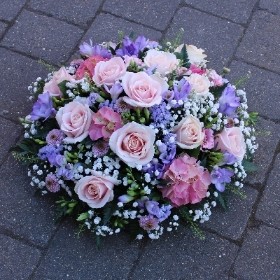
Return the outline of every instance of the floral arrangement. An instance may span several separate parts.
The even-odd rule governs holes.
[[[28,163],[32,186],[36,186],[43,195],[50,194],[58,198],[56,202],[62,215],[73,215],[80,224],[82,230],[87,228],[95,234],[98,239],[102,236],[116,234],[123,230],[130,231],[137,240],[146,235],[152,239],[158,239],[163,233],[172,231],[182,224],[188,225],[198,233],[198,224],[208,221],[217,203],[226,206],[226,198],[230,192],[242,194],[243,181],[246,176],[246,168],[250,167],[251,156],[257,147],[254,128],[256,113],[248,113],[246,93],[233,85],[222,75],[206,67],[206,55],[203,50],[194,46],[167,42],[164,46],[140,36],[134,40],[126,36],[116,44],[110,42],[97,45],[91,43],[83,43],[80,47],[81,59],[72,61],[69,67],[62,67],[57,71],[50,73],[46,79],[39,78],[28,88],[31,94],[30,99],[35,100],[32,112],[21,121],[25,129],[24,138],[15,148],[13,153],[16,158]]]

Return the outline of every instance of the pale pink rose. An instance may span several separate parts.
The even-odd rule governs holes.
[[[91,139],[95,141],[96,140],[102,138],[107,139],[111,136],[113,132],[120,128],[122,126],[122,122],[121,115],[118,113],[113,111],[111,108],[107,107],[102,107],[97,113],[93,113],[92,117],[92,121],[91,125],[89,129],[89,135]]]
[[[107,59],[100,56],[92,56],[81,62],[76,72],[76,79],[80,79],[84,78],[86,74],[91,77],[94,75],[94,71],[96,66],[98,62],[103,61],[107,61]]]
[[[217,135],[215,139],[215,143],[217,144],[217,150],[221,150],[222,152],[226,152],[226,151],[234,155],[237,159],[241,161],[243,159],[246,152],[246,146],[243,134],[240,128],[238,127],[231,127],[229,128],[224,128],[222,132]]]
[[[191,89],[196,95],[200,95],[203,96],[209,94],[210,81],[209,80],[206,76],[197,74],[198,73],[194,73],[187,77],[186,78],[191,85]]]
[[[167,186],[160,189],[164,197],[169,199],[174,207],[179,207],[190,203],[193,204],[200,202],[204,198],[206,197],[206,194],[211,181],[209,172],[197,163],[195,158],[189,157],[187,154],[174,160],[165,173],[163,178],[168,182]]]
[[[123,97],[123,100],[130,105],[136,107],[150,107],[157,104],[160,104],[162,100],[162,95],[168,88],[167,83],[161,78],[155,75],[150,76],[144,72],[133,73],[131,72],[127,72],[122,79],[122,86],[127,96]]]
[[[83,104],[77,101],[73,101],[60,108],[56,115],[56,119],[60,128],[67,136],[64,140],[64,142],[69,143],[73,143],[80,142],[85,139],[88,135],[93,113],[87,104]]]
[[[142,66],[143,64],[142,60],[135,56],[131,56],[125,55],[123,56],[125,64],[127,67],[132,63],[134,63],[139,66]]]
[[[202,148],[205,149],[210,149],[214,148],[215,143],[214,140],[213,130],[209,128],[203,130],[205,135],[204,138],[202,145]]]
[[[204,66],[206,64],[207,60],[205,59],[207,56],[208,55],[204,54],[204,50],[196,47],[197,46],[191,45],[187,45],[186,43],[186,49],[188,56],[189,62],[198,66],[200,65]],[[182,48],[183,48],[183,44],[179,46],[175,49],[175,52],[181,52]]]
[[[213,82],[214,86],[222,86],[224,84],[222,76],[218,75],[216,71],[214,70],[210,70],[210,73],[209,71],[208,76],[211,82]]]
[[[107,203],[113,200],[114,194],[113,190],[114,186],[119,184],[119,181],[109,176],[103,176],[98,173],[93,171],[91,176],[86,176],[82,178],[76,183],[75,190],[80,200],[85,202],[92,208],[101,208]]]
[[[49,92],[51,96],[61,96],[62,94],[62,93],[58,85],[60,83],[64,81],[75,82],[75,76],[70,75],[65,68],[66,67],[61,67],[58,71],[54,72],[52,79],[45,84],[43,91],[47,91]]]
[[[115,131],[111,136],[109,142],[110,147],[113,152],[124,162],[129,166],[133,168],[139,165],[144,165],[150,162],[153,158],[155,150],[154,151],[155,132],[151,128],[147,126],[141,125],[135,122],[130,122],[132,123],[128,123],[121,128]]]
[[[148,50],[144,59],[144,63],[149,67],[154,68],[156,68],[156,71],[163,75],[170,73],[174,70],[179,66],[179,61],[173,53],[166,52],[153,49],[149,49],[151,50]]]
[[[96,85],[98,86],[105,85],[110,86],[112,85],[126,73],[126,66],[122,58],[118,57],[114,57],[107,61],[102,61],[96,64],[94,71],[94,74],[92,78]]]
[[[197,118],[193,116],[188,116],[186,117],[180,121],[178,125],[174,127],[173,132],[176,134],[177,138],[177,145],[183,149],[192,149],[196,148],[202,144],[204,139],[204,133],[203,128],[198,118]]]

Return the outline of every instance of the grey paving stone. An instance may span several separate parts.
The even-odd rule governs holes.
[[[257,143],[260,145],[255,154],[253,162],[257,165],[258,169],[257,172],[249,173],[246,181],[252,184],[263,184],[265,179],[266,174],[272,161],[275,152],[280,138],[280,125],[260,118],[257,124],[256,131]]]
[[[204,241],[195,238],[189,229],[182,229],[174,233],[168,233],[159,240],[149,242],[145,249],[133,274],[130,279],[149,279],[153,280],[160,279],[172,280],[183,279],[225,279],[237,253],[238,247],[235,245],[214,235],[207,233]]]
[[[280,17],[264,11],[256,11],[250,24],[245,34],[237,51],[237,57],[241,58],[248,62],[251,62],[259,66],[264,67],[269,70],[272,70],[280,72],[280,54],[279,50],[280,40],[280,34],[277,27],[280,25]]]
[[[0,38],[4,33],[5,29],[7,28],[7,24],[6,24],[2,22],[0,22]]]
[[[1,72],[0,102],[0,115],[4,115],[5,117],[12,118],[16,120],[20,117],[27,115],[30,111],[32,107],[32,103],[28,99],[29,94],[27,88],[33,80],[34,82],[38,76],[45,77],[49,71],[42,65],[38,63],[38,62],[13,52],[0,48],[0,65],[4,65],[5,71]]]
[[[238,23],[245,23],[247,22],[249,18],[253,8],[257,1],[258,0],[238,0],[232,1],[214,0],[210,1],[208,0],[185,0],[186,3],[191,5],[194,7],[214,14],[220,16],[227,18]]]
[[[152,29],[144,27],[135,23],[131,23],[123,19],[113,16],[109,14],[104,14],[104,13],[97,16],[90,28],[83,38],[82,42],[83,41],[87,41],[91,39],[96,43],[100,43],[104,41],[117,41],[119,36],[118,35],[118,31],[122,31],[125,35],[129,35],[133,31],[135,35],[143,35],[151,39],[155,40],[159,40],[161,37],[161,33]]]
[[[40,15],[27,11],[23,11],[17,21],[7,33],[2,41],[2,45],[37,57],[45,60],[51,63],[58,65],[67,59],[79,40],[83,33],[83,32],[80,28],[52,18]]]
[[[1,177],[0,186],[0,226],[5,229],[12,231],[15,234],[23,237],[29,240],[35,244],[45,246],[56,228],[54,208],[54,202],[52,202],[45,197],[35,196],[35,188],[30,185],[30,178],[27,177],[27,168],[18,163],[10,156],[6,162],[2,166],[0,170],[0,179]]]
[[[34,279],[42,280],[49,279],[47,280],[67,279],[71,280],[84,279],[96,279],[100,280],[104,279],[108,280],[111,279],[117,280],[126,279],[131,268],[138,255],[138,242],[128,243],[128,236],[121,234],[105,238],[101,245],[100,249],[97,248],[95,238],[91,233],[83,232],[79,238],[77,235],[78,225],[67,221],[59,230],[53,240],[48,250],[35,275]]]
[[[247,76],[248,78],[240,87],[245,87],[247,94],[249,110],[251,111],[255,111],[264,116],[268,118],[276,120],[280,120],[280,111],[278,106],[275,106],[275,104],[280,104],[280,75],[252,66],[242,62],[237,61],[233,61],[230,66],[231,71],[228,77],[230,81],[235,82]]]
[[[14,279],[23,280],[28,278],[31,274],[33,270],[36,266],[39,260],[41,254],[39,250],[35,248],[33,248],[7,236],[0,234],[0,258],[1,260],[0,279],[7,279],[5,280]]]
[[[0,118],[0,132],[1,136],[0,149],[0,162],[2,162],[4,158],[7,154],[10,147],[16,143],[16,140],[19,136],[22,130],[20,125],[17,125],[12,122],[2,118]]]
[[[209,222],[205,223],[205,227],[212,229],[222,235],[230,238],[236,240],[240,238],[245,229],[250,215],[252,210],[252,207],[256,199],[258,192],[255,190],[247,186],[242,189],[246,195],[245,200],[236,195],[232,194],[228,202],[228,210],[226,211],[220,208],[216,208],[213,213]]]
[[[238,25],[227,21],[201,12],[188,8],[181,8],[175,16],[172,24],[165,37],[168,39],[176,37],[179,29],[183,27],[185,31],[183,39],[185,43],[195,45],[206,50],[207,58],[210,62],[208,66],[217,68],[216,71],[221,72],[222,68],[229,60],[232,56],[244,29]]]
[[[0,19],[6,20],[10,21],[14,19],[26,2],[26,0],[1,0],[0,3]]]
[[[55,17],[72,22],[79,25],[86,26],[88,22],[92,20],[101,4],[102,0],[82,0],[84,1],[76,0],[62,0],[58,1],[54,0],[50,0],[46,1],[42,0],[31,0],[28,5],[32,8],[43,12],[48,13]]]
[[[262,226],[258,229],[255,229],[250,231],[244,242],[240,252],[235,262],[234,271],[237,276],[237,279],[241,279],[260,280],[266,279],[273,280],[279,279],[280,275],[280,231],[266,226]]]
[[[278,155],[274,164],[274,167],[269,177],[263,196],[257,210],[256,214],[256,218],[266,222],[270,224],[280,228],[280,218],[279,214],[280,196],[280,175],[279,171],[280,165],[280,155]]]
[[[276,14],[280,14],[280,2],[277,0],[260,0],[259,6],[261,7],[259,8],[265,9],[271,12]]]
[[[175,0],[171,1],[165,0],[152,0],[154,1],[146,0],[107,0],[102,8],[105,10],[115,14],[132,20],[141,23],[145,23],[145,24],[163,31],[167,26],[175,12],[181,0]]]

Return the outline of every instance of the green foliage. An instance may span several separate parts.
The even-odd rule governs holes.
[[[258,113],[256,112],[251,112],[250,114],[249,112],[249,117],[245,124],[247,125],[245,126],[255,126],[258,120]]]
[[[63,197],[61,197],[60,200],[56,201],[56,203],[58,206],[58,213],[60,217],[67,215],[71,215],[73,212],[75,208],[78,204],[78,201],[74,200],[75,199],[68,200]]]
[[[190,67],[190,63],[188,57],[186,46],[185,44],[184,44],[180,53],[175,52],[175,54],[178,60],[179,59],[181,62],[181,66],[184,67],[188,67],[186,68]]]
[[[246,199],[247,197],[247,196],[244,191],[243,191],[239,188],[235,186],[229,185],[227,188],[228,190],[236,195],[237,195],[242,199]]]
[[[222,194],[223,193],[219,193],[217,199],[218,203],[221,205],[224,210],[228,210],[228,206],[227,201],[226,193]]]
[[[60,83],[58,85],[59,88],[62,93],[62,96],[66,98],[68,97],[66,93],[67,89],[66,83],[69,81],[65,80]]]
[[[89,213],[88,212],[84,212],[80,214],[76,220],[79,221],[83,221],[89,218]]]
[[[256,172],[258,169],[257,165],[256,165],[252,162],[248,160],[244,159],[242,162],[242,164],[244,168],[245,171],[249,173],[254,172]]]

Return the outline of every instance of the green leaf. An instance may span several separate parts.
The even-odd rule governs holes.
[[[196,148],[195,149],[187,150],[188,155],[190,155],[192,157],[198,158],[200,151],[200,146]]]
[[[66,93],[67,89],[66,84],[68,81],[66,80],[64,81],[62,81],[62,82],[58,84],[58,86],[60,89],[64,97],[67,97]]]
[[[257,164],[256,166],[253,162],[245,160],[244,160],[243,159],[242,164],[246,172],[250,173],[251,172],[256,172],[258,169]]]
[[[87,219],[89,216],[88,212],[83,212],[85,213],[81,213],[76,220],[78,221],[82,221]]]
[[[223,196],[220,192],[217,198],[218,202],[221,206],[222,206],[224,210],[228,210],[228,207],[226,198],[224,197]]]

